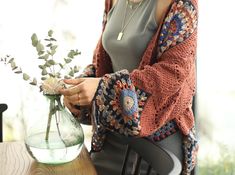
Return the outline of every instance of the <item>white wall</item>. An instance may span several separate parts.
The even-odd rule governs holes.
[[[235,138],[233,134],[235,131],[235,83],[234,79],[235,71],[235,55],[234,53],[235,49],[234,40],[235,42],[235,37],[234,33],[235,29],[234,16],[235,18],[234,11],[235,1],[231,0],[199,0],[200,9],[198,47],[198,91],[199,103],[198,101],[199,109],[199,124],[201,136],[200,139],[201,143],[200,156],[202,159],[207,156],[214,158],[218,158],[218,143],[223,144],[232,149],[235,145]],[[203,134],[207,133],[210,139],[206,138]]]
[[[77,49],[82,52],[82,55],[77,58],[76,63],[83,67],[88,64],[91,63],[93,51],[98,40],[101,31],[104,2],[103,0],[90,1],[72,0],[0,0],[0,57],[9,54],[16,58],[16,63],[26,72],[33,76],[40,76],[40,72],[37,66],[38,64],[37,55],[35,50],[31,44],[31,34],[36,33],[41,40],[45,38],[49,29],[53,29],[55,38],[58,40],[58,53],[56,54],[56,58],[64,58],[70,49]],[[7,103],[9,107],[5,114],[5,124],[10,124],[13,128],[13,135],[10,135],[10,131],[8,127],[4,127],[5,140],[12,139],[20,140],[24,138],[25,130],[25,126],[20,123],[21,119],[24,118],[28,122],[32,121],[32,118],[40,117],[42,110],[42,102],[39,97],[38,89],[29,85],[25,82],[23,80],[20,75],[13,74],[10,69],[2,64],[0,64],[0,103]]]

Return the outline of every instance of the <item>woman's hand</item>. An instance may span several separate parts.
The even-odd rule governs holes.
[[[64,80],[65,83],[69,85],[71,85],[68,89],[64,89],[60,90],[60,93],[64,95],[65,103],[66,106],[70,109],[71,107],[72,111],[74,107],[72,105],[86,106],[90,105],[93,98],[97,89],[99,82],[101,78],[80,78],[76,79],[68,79]]]
[[[68,98],[65,96],[63,100],[64,101],[64,105],[68,108],[70,112],[74,114],[75,116],[79,116],[80,115],[80,111],[77,107],[76,109],[76,106],[69,102]]]

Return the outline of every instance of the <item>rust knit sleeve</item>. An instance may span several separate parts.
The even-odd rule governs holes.
[[[197,41],[197,25],[198,21],[197,2],[196,0],[176,0],[171,9],[164,22],[161,30],[157,50],[158,54],[156,61],[153,65],[147,65],[141,70],[134,70],[130,75],[133,84],[137,87],[151,94],[151,99],[147,102],[145,112],[142,113],[141,124],[142,128],[141,135],[148,135],[157,130],[169,121],[174,119],[181,130],[185,134],[187,134],[194,124],[192,111],[191,110],[191,104],[195,89],[195,64]],[[152,106],[151,105],[155,107],[151,109],[153,112],[149,112],[148,106]]]
[[[158,55],[153,65],[147,65],[142,69],[136,69],[130,73],[126,70],[119,71],[114,73],[106,74],[102,77],[93,100],[95,105],[94,110],[97,125],[100,127],[129,136],[146,136],[152,134],[169,121],[173,119],[172,111],[177,110],[173,107],[181,97],[182,93],[181,89],[184,88],[186,81],[193,81],[192,71],[194,67],[196,47],[197,30],[197,14],[196,1],[184,0],[175,0],[170,10],[163,23],[160,33],[157,51]],[[153,104],[154,108],[148,108],[147,105]],[[150,119],[152,124],[148,125]],[[151,110],[155,112],[154,116]],[[188,96],[192,96],[192,94],[188,94]],[[181,107],[184,105],[182,102]],[[151,129],[145,129],[149,127]]]
[[[130,75],[133,82],[136,86],[152,94],[156,94],[158,96],[171,96],[176,93],[180,89],[182,84],[186,79],[190,73],[191,69],[195,62],[196,47],[197,33],[196,29],[197,27],[197,13],[191,1],[187,0],[178,0],[176,4],[173,5],[169,14],[165,20],[160,34],[158,45],[158,55],[155,64],[151,65],[146,65],[143,70],[135,69]]]

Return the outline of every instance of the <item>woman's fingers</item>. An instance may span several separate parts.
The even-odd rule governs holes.
[[[78,101],[78,105],[83,106],[89,106],[91,102],[92,101],[90,101],[87,99],[81,99]]]
[[[62,94],[67,97],[67,98],[71,104],[76,105],[84,106],[86,105],[90,105],[91,102],[94,96],[97,89],[98,85],[100,81],[100,78],[82,78],[84,79],[80,79],[80,81],[74,80],[67,80],[65,81],[71,84],[73,83],[77,85],[75,85],[67,89],[61,89],[60,92]],[[77,83],[79,84],[76,84]]]
[[[79,93],[79,91],[80,93],[82,88],[81,84],[80,84],[73,86],[67,89],[61,89],[59,92],[65,96],[71,96]]]
[[[71,96],[66,96],[66,100],[67,98],[70,102],[70,103],[74,101],[78,101],[80,99],[80,95],[78,94],[79,93],[75,94]]]
[[[82,78],[77,78],[79,79],[64,79],[64,81],[66,84],[73,85],[77,85],[86,80]]]
[[[64,104],[70,111],[71,112],[75,115],[79,115],[80,114],[80,110],[76,109],[76,107],[70,103],[68,99],[66,98],[64,98]]]
[[[75,105],[79,105],[83,106],[85,105],[89,105],[90,101],[92,101],[88,98],[90,97],[86,95],[88,94],[83,93],[79,93],[71,96],[66,96],[66,98],[71,104]]]
[[[60,89],[59,92],[64,95],[66,96],[70,96],[75,94],[81,91],[80,88],[81,90],[81,86],[78,85],[84,81],[86,80],[82,78],[78,78],[80,79],[65,79],[64,82],[69,85],[74,85],[66,89]]]

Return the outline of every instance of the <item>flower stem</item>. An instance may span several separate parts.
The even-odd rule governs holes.
[[[61,140],[64,144],[66,147],[66,142],[64,141],[61,135],[60,129],[59,126],[60,114],[58,117],[56,113],[55,113],[56,124],[58,133]],[[66,148],[66,152],[67,154],[67,150]]]
[[[58,114],[55,114],[56,124],[58,133],[62,141],[60,129],[59,128],[59,124],[58,117],[61,117],[56,115]]]
[[[45,140],[48,141],[49,137],[50,128],[51,124],[52,114],[53,116],[53,110],[55,102],[55,100],[54,99],[50,99],[50,109],[49,113],[47,126]]]

